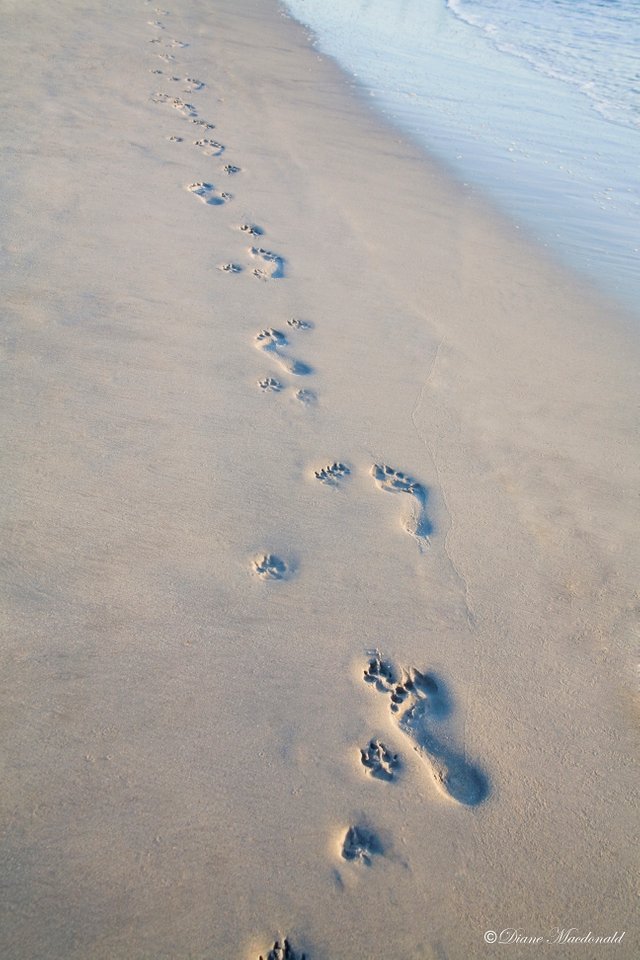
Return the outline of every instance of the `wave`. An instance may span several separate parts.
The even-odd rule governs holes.
[[[608,121],[636,129],[640,128],[640,77],[638,69],[637,51],[640,46],[640,0],[446,0],[447,6],[454,15],[469,25],[482,31],[495,47],[502,52],[526,61],[537,71],[576,88],[589,99],[593,108]]]

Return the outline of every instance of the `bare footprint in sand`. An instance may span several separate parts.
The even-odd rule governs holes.
[[[198,140],[194,141],[194,145],[202,149],[202,151],[206,156],[215,157],[219,156],[224,152],[225,148],[220,142],[207,138],[203,138]]]
[[[201,90],[205,88],[206,84],[198,79],[190,77],[185,77],[184,82],[186,85],[184,89],[185,92],[196,92]]]
[[[308,365],[291,357],[287,354],[282,352],[282,348],[286,347],[288,343],[286,336],[282,333],[272,328],[261,330],[256,336],[255,341],[257,347],[273,356],[284,370],[291,374],[299,376],[305,376],[310,374],[312,370]]]
[[[212,184],[203,182],[196,182],[191,184],[187,185],[186,189],[200,199],[204,203],[210,205],[221,205],[232,199],[231,195],[227,193],[217,191]]]
[[[264,957],[260,955],[259,960],[306,960],[306,953],[296,953],[291,946],[287,938],[284,938],[281,945],[280,941],[276,940],[271,950]]]
[[[232,164],[226,164],[223,168],[223,172],[228,175],[233,175],[241,172],[241,168]]]
[[[228,263],[223,263],[218,266],[218,269],[226,273],[237,274],[242,272],[242,266],[238,264],[231,262],[226,262]]]
[[[259,279],[266,280],[276,279],[284,277],[284,258],[272,252],[260,247],[251,247],[248,252],[253,259],[258,261],[260,265],[254,269],[253,275]]]
[[[374,464],[371,470],[371,474],[380,490],[392,493],[404,493],[413,497],[416,505],[416,509],[404,524],[406,531],[420,541],[427,541],[432,531],[432,526],[426,514],[426,506],[428,495],[427,489],[420,483],[403,473],[392,468],[385,464]]]
[[[194,105],[186,102],[182,98],[178,97],[172,99],[171,106],[186,117],[193,118],[197,118],[197,111]]]
[[[248,235],[255,237],[262,236],[264,232],[262,228],[255,224],[248,223],[244,223],[239,225],[238,229]]]
[[[389,697],[391,714],[395,715],[400,730],[413,740],[414,749],[424,760],[437,787],[444,796],[466,806],[474,806],[482,802],[488,794],[487,781],[480,771],[468,762],[464,754],[451,746],[446,735],[439,736],[442,721],[451,713],[449,702],[443,684],[430,673],[422,673],[414,668],[402,671],[402,675],[398,678],[392,665],[376,652],[370,658],[364,673],[364,680]]]
[[[215,129],[215,124],[209,122],[203,119],[199,118],[191,118],[190,122],[202,128],[202,129],[211,130]]]
[[[175,97],[165,92],[157,91],[150,98],[153,103],[165,103],[169,104],[175,109],[189,117],[195,117],[197,114],[193,105],[185,102],[182,98]]]
[[[190,118],[197,117],[197,111],[193,105],[185,102],[182,98],[172,96],[164,92],[156,92],[150,98],[153,103],[164,103],[168,104],[184,116]]]

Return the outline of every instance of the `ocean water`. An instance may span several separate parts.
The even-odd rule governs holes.
[[[620,301],[640,319],[640,0],[287,0],[285,5],[294,17],[312,29],[317,47],[334,58],[366,87],[379,109],[445,163],[461,180],[485,191],[506,214],[560,259]]]

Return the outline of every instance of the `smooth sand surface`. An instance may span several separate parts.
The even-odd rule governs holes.
[[[142,2],[6,2],[4,8],[2,200],[4,535],[2,842],[0,956],[16,960],[254,960],[284,934],[308,960],[466,960],[497,955],[482,934],[507,928],[550,939],[558,926],[600,936],[627,931],[618,946],[502,946],[509,956],[636,957],[633,830],[637,781],[634,749],[638,547],[637,341],[613,308],[557,270],[467,188],[450,182],[415,146],[379,120],[364,97],[271,0],[171,0],[164,14]]]

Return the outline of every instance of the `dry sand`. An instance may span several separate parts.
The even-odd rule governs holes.
[[[4,543],[2,843],[0,957],[20,960],[254,960],[284,934],[310,960],[452,960],[504,956],[637,957],[633,872],[635,675],[637,611],[637,339],[614,309],[551,264],[467,188],[454,183],[414,146],[378,119],[364,97],[271,0],[171,0],[165,14],[142,2],[4,0],[2,181]],[[557,927],[601,935],[627,931],[618,946],[489,946],[482,934],[509,928],[547,939]],[[389,692],[391,668],[409,687]]]

